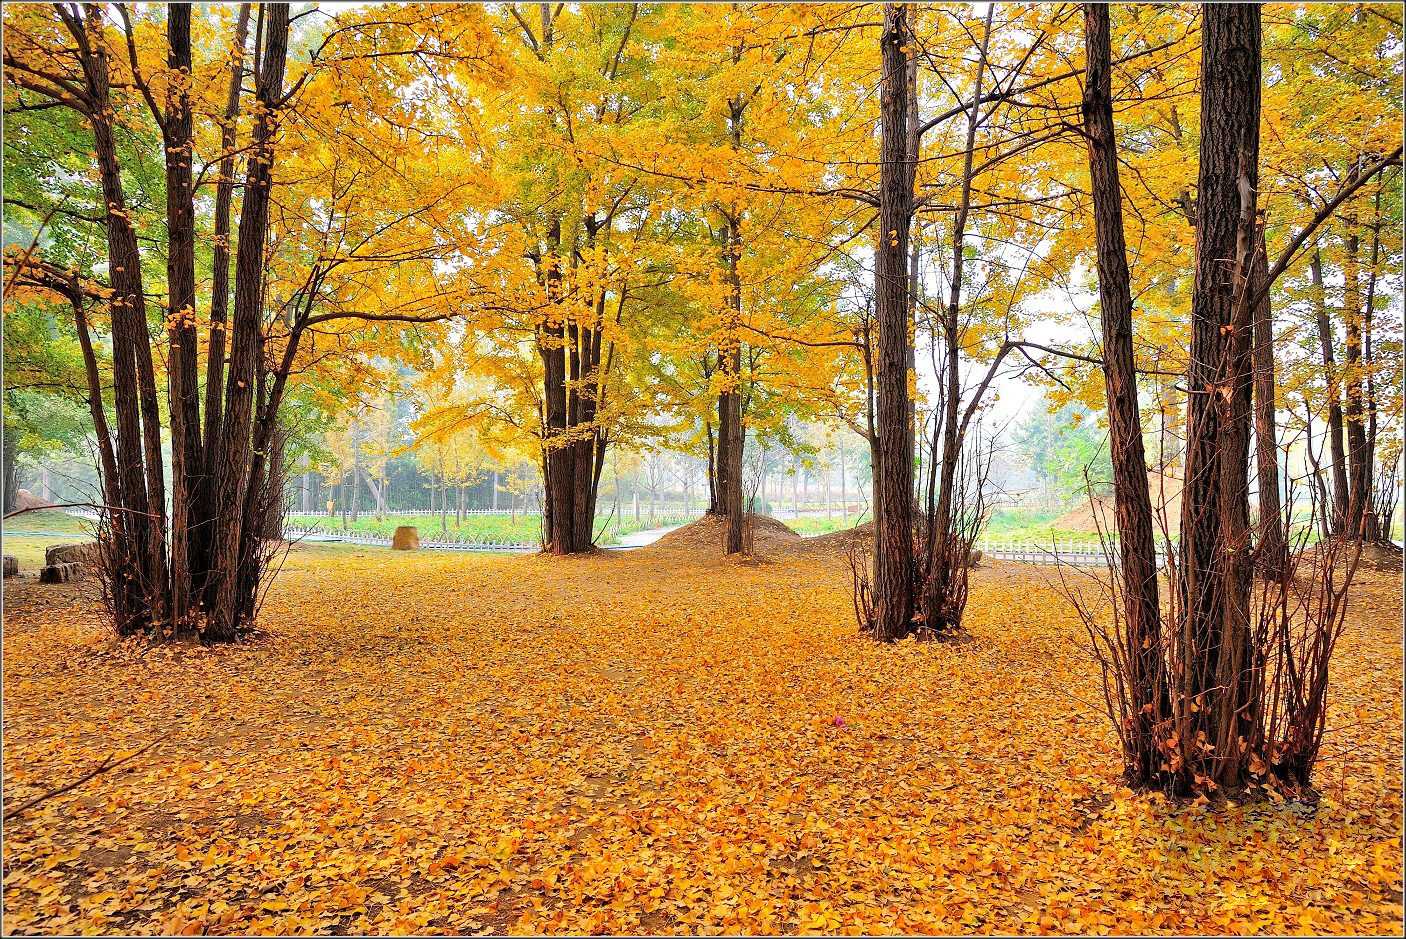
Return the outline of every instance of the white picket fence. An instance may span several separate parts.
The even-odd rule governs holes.
[[[290,541],[331,542],[387,547],[391,545],[393,538],[341,530],[330,531],[312,527],[285,525],[284,530],[285,538]],[[539,550],[540,544],[484,538],[465,537],[460,539],[420,539],[421,548],[472,551],[507,552],[527,552]]]
[[[1101,546],[1080,542],[1065,545],[984,537],[977,545],[985,558],[1046,565],[1065,564],[1080,566],[1103,567],[1110,562]],[[421,548],[449,550],[522,553],[540,550],[540,543],[467,536],[452,538],[421,538]],[[340,528],[286,524],[283,530],[290,541],[322,541],[382,547],[390,547],[391,537],[346,531]],[[68,514],[96,521],[97,513],[82,509],[68,509]],[[409,517],[431,513],[410,511],[388,511],[382,514],[388,517]],[[466,515],[509,516],[508,512],[485,510],[465,511]],[[680,523],[676,518],[661,518],[661,528]],[[1165,564],[1165,556],[1160,545],[1157,556],[1159,567]],[[1116,550],[1116,537],[1109,544],[1110,550]]]
[[[1081,542],[1069,545],[1023,541],[995,540],[982,539],[976,546],[986,558],[1036,564],[1067,564],[1075,566],[1107,566],[1110,558],[1101,545]],[[1118,563],[1116,539],[1109,542],[1107,550],[1113,552],[1112,563]],[[1166,558],[1160,546],[1157,552],[1158,567],[1164,566]]]

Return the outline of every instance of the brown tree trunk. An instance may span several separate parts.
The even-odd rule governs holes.
[[[176,80],[171,86],[162,126],[165,157],[168,247],[167,261],[169,354],[168,359],[168,384],[172,471],[171,574],[171,617],[177,631],[182,630],[190,614],[191,569],[190,504],[196,482],[203,474],[197,363],[198,344],[195,320],[195,231],[192,166],[193,122],[186,85]],[[177,3],[167,9],[168,68],[188,78],[192,73],[191,6]]]
[[[1367,459],[1367,443],[1364,419],[1364,396],[1362,365],[1362,330],[1363,302],[1360,263],[1360,243],[1356,215],[1351,213],[1346,220],[1347,229],[1343,269],[1344,283],[1344,304],[1342,314],[1345,330],[1345,364],[1346,403],[1343,414],[1347,442],[1348,506],[1344,535],[1360,539],[1365,536],[1365,519],[1369,508],[1371,485],[1371,468]],[[1355,164],[1348,179],[1355,179],[1359,170]]]
[[[213,640],[233,639],[239,627],[239,557],[242,541],[246,488],[249,481],[255,376],[262,347],[261,296],[272,177],[273,152],[287,53],[289,8],[281,3],[262,6],[264,48],[258,75],[258,113],[255,119],[239,225],[233,317],[222,441],[223,465],[219,482],[220,521],[213,556],[213,568],[219,587],[207,634]]]
[[[1388,513],[1380,514],[1381,503],[1375,498],[1376,447],[1378,438],[1378,417],[1375,381],[1374,324],[1374,308],[1382,244],[1381,233],[1383,222],[1381,211],[1381,189],[1379,185],[1374,202],[1375,208],[1367,286],[1364,302],[1362,338],[1363,347],[1364,395],[1363,404],[1366,416],[1365,453],[1364,462],[1369,485],[1363,521],[1363,538],[1371,544],[1389,540],[1391,521]]]
[[[1124,639],[1131,727],[1125,731],[1125,770],[1131,785],[1141,788],[1151,787],[1159,776],[1160,758],[1153,728],[1166,714],[1166,689],[1163,682],[1159,597],[1153,520],[1139,410],[1133,343],[1132,301],[1121,208],[1121,195],[1111,93],[1111,43],[1109,10],[1105,4],[1085,3],[1084,13],[1087,66],[1084,103],[1098,267],[1105,384],[1126,628]]]
[[[719,393],[717,404],[717,430],[715,444],[710,439],[710,499],[709,514],[726,517],[727,468],[730,464],[730,432],[731,423],[728,416],[731,411],[730,392],[726,390]],[[725,354],[719,353],[720,368]],[[710,437],[712,433],[711,423],[709,429]]]
[[[907,263],[913,199],[910,168],[906,165],[908,153],[907,50],[910,42],[907,5],[884,4],[881,38],[880,114],[881,128],[879,219],[875,255],[875,295],[878,332],[876,425],[879,459],[875,477],[876,528],[874,551],[874,638],[883,641],[897,640],[910,632],[913,610],[912,556],[912,432],[908,372],[909,297]]]
[[[198,589],[206,591],[217,522],[217,484],[223,463],[222,439],[225,350],[229,287],[231,208],[235,183],[235,149],[240,96],[243,76],[243,62],[251,4],[241,2],[233,40],[233,53],[221,133],[221,154],[216,185],[212,262],[212,283],[204,410],[204,466],[196,484],[191,510],[190,564]],[[214,596],[205,594],[206,603],[214,602]]]
[[[1330,529],[1335,536],[1343,534],[1348,512],[1348,483],[1344,439],[1344,424],[1341,400],[1341,378],[1336,368],[1334,348],[1335,336],[1328,310],[1320,250],[1315,249],[1310,262],[1310,269],[1316,325],[1324,367],[1324,377],[1328,402],[1327,429],[1330,463],[1333,482],[1333,508]]]
[[[153,370],[137,239],[128,214],[113,132],[109,64],[102,38],[102,14],[97,4],[84,7],[84,22],[71,21],[69,25],[85,54],[80,58],[94,111],[89,117],[105,206],[108,248],[113,349],[114,408],[117,421],[116,459],[123,512],[129,521],[126,557],[132,568],[121,573],[147,601],[147,608],[133,607],[130,620],[117,624],[120,631],[135,632],[164,621],[166,574],[164,556],[164,497],[158,423],[144,428],[143,422],[156,420],[154,378],[146,385]],[[156,440],[155,467],[151,465],[153,436]]]
[[[953,223],[952,246],[953,251],[948,300],[943,311],[942,324],[944,355],[940,380],[943,384],[941,427],[941,459],[933,467],[941,472],[935,503],[928,521],[926,572],[923,605],[929,627],[941,631],[956,625],[946,620],[954,611],[948,610],[943,598],[949,595],[952,577],[963,575],[953,565],[956,554],[950,541],[953,536],[953,508],[965,431],[959,416],[961,399],[960,316],[965,250],[965,233],[970,211],[976,142],[985,69],[995,6],[988,6],[975,75],[972,105],[968,112],[966,140],[960,199]],[[934,460],[937,452],[935,427]]]
[[[602,341],[607,295],[603,287],[598,287],[589,323],[572,326],[570,348],[573,380],[569,413],[573,428],[588,428],[585,432],[577,430],[572,444],[574,533],[573,552],[590,551],[594,538],[594,516],[599,477],[597,459],[603,459],[603,435],[595,423],[604,388],[601,364]],[[586,227],[589,243],[593,244],[600,230],[609,224],[609,220],[600,220],[594,214],[587,217]]]
[[[741,283],[739,269],[741,242],[739,215],[735,209],[727,218],[725,233],[725,272],[730,313],[734,321],[726,346],[720,352],[720,367],[724,374],[725,389],[719,399],[720,440],[729,441],[725,453],[720,453],[719,465],[722,470],[722,500],[727,522],[724,550],[727,555],[742,552],[744,514],[742,468],[745,434],[742,424],[742,400],[741,377],[742,350],[737,328],[742,316]]]
[[[114,574],[109,595],[118,634],[129,634],[148,612],[140,581],[134,578],[119,579],[122,572],[132,569],[139,562],[131,556],[133,542],[130,535],[134,522],[140,524],[143,520],[130,518],[123,509],[119,471],[103,400],[101,378],[87,320],[84,302],[75,273],[71,275],[69,299],[74,313],[75,331],[84,365],[89,411],[93,422],[101,474],[102,492],[111,528],[108,546],[108,561]],[[8,474],[13,458],[9,428],[7,424],[5,447]]]
[[[1288,571],[1287,543],[1282,512],[1278,456],[1276,413],[1277,390],[1272,308],[1265,282],[1268,274],[1267,252],[1262,224],[1258,227],[1250,274],[1250,288],[1260,298],[1253,311],[1254,423],[1258,498],[1258,536],[1255,557],[1260,574],[1267,579],[1280,580]]]
[[[1213,780],[1223,789],[1236,790],[1243,782],[1247,755],[1237,741],[1257,742],[1258,704],[1249,692],[1254,666],[1250,654],[1247,457],[1252,369],[1247,279],[1253,246],[1259,141],[1261,71],[1259,6],[1247,3],[1203,5],[1201,135],[1199,159],[1195,282],[1193,287],[1185,481],[1181,529],[1179,659],[1184,669],[1173,695],[1184,789],[1196,788],[1189,776],[1206,763],[1201,745],[1214,746]]]
[[[538,352],[543,364],[545,413],[544,442],[544,481],[546,490],[544,527],[545,549],[552,554],[562,555],[574,552],[576,541],[574,530],[574,453],[565,438],[568,426],[566,336],[564,324],[550,320],[538,330]],[[557,302],[560,292],[562,235],[560,221],[554,219],[549,229],[543,275],[549,305]]]
[[[353,451],[352,490],[350,502],[351,519],[354,524],[359,520],[361,499],[361,494],[364,487],[361,463],[361,451],[358,443]]]

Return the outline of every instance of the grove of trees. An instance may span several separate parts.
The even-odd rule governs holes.
[[[636,4],[181,5],[52,3],[5,7],[5,452],[80,440],[99,466],[106,595],[118,633],[231,641],[251,629],[289,476],[315,471],[384,510],[389,460],[412,452],[445,514],[469,484],[542,488],[543,550],[558,556],[593,550],[603,477],[619,456],[667,450],[705,466],[707,511],[726,520],[720,552],[738,554],[767,452],[818,453],[796,430],[824,425],[864,439],[872,472],[872,558],[854,563],[860,627],[880,642],[961,632],[969,554],[988,510],[995,389],[1020,377],[1108,442],[1050,440],[1105,461],[1116,507],[1115,625],[1096,635],[1130,783],[1184,793],[1240,790],[1263,778],[1307,786],[1324,724],[1327,667],[1359,549],[1390,541],[1402,450],[1402,18],[1391,4]],[[1176,526],[1156,517],[1149,470],[1185,480]]]

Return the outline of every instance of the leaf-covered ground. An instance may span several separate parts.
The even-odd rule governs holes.
[[[1271,804],[1215,811],[1134,797],[1120,786],[1094,671],[1081,650],[1079,628],[1040,570],[997,565],[976,574],[967,643],[877,648],[854,635],[843,559],[795,556],[739,565],[685,549],[608,554],[579,560],[298,548],[263,611],[266,636],[231,649],[144,649],[107,640],[74,588],[7,584],[4,644],[4,783],[7,806],[78,777],[108,756],[160,741],[129,762],[4,824],[4,928],[9,932],[895,932],[1395,932],[1402,916],[1400,583],[1393,575],[1368,575],[1344,642],[1317,815]]]

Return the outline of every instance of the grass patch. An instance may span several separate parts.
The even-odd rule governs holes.
[[[519,515],[515,518],[505,513],[496,515],[469,515],[457,525],[452,514],[443,522],[438,514],[386,516],[379,520],[369,514],[343,524],[341,516],[292,514],[288,518],[288,525],[313,529],[331,534],[353,534],[390,538],[398,526],[415,525],[422,539],[536,545],[541,539],[541,518],[535,515]],[[633,516],[619,517],[597,516],[595,521],[596,543],[602,546],[614,545],[624,536],[643,530],[684,524],[694,518],[658,515],[652,522],[646,514],[637,521]]]
[[[7,531],[3,538],[3,553],[18,558],[22,574],[36,574],[45,562],[45,550],[55,545],[69,543],[75,540],[69,537],[50,535],[14,534]]]
[[[24,513],[5,520],[4,527],[4,534],[49,534],[53,533],[92,536],[92,522],[56,509],[44,509]]]

